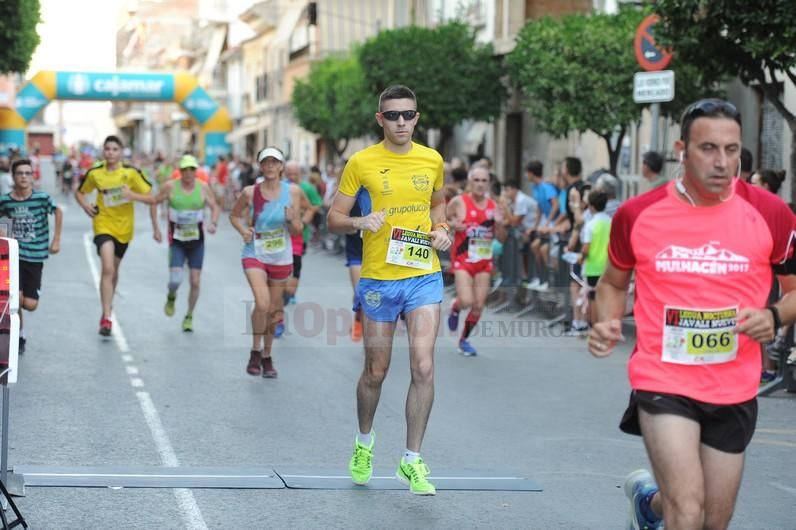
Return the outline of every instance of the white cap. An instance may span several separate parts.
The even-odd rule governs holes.
[[[262,149],[258,155],[258,163],[261,163],[265,158],[270,157],[274,158],[283,164],[285,161],[284,156],[280,150],[276,148],[272,147],[267,147]]]

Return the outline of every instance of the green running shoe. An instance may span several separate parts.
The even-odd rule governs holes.
[[[355,446],[353,454],[349,464],[349,469],[351,474],[352,482],[357,485],[364,485],[368,483],[372,475],[373,470],[372,463],[373,449],[375,442],[375,433],[371,433],[371,442],[369,446],[365,446],[359,442],[358,437],[355,437]]]
[[[191,332],[193,331],[192,320],[192,315],[188,314],[190,315],[186,315],[183,321],[182,326],[182,330],[185,332]]]
[[[428,467],[420,457],[414,463],[406,463],[402,458],[395,476],[402,482],[408,485],[411,493],[418,495],[435,495],[436,489],[426,478],[430,471]]]
[[[174,315],[175,311],[175,306],[176,294],[169,293],[167,296],[167,301],[164,307],[164,311],[166,315],[170,317]]]

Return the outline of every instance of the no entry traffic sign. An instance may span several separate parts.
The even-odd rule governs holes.
[[[664,50],[657,45],[654,36],[654,27],[660,20],[658,15],[652,14],[643,19],[636,32],[634,45],[635,55],[640,66],[647,71],[657,71],[664,70],[669,64],[673,55],[666,50]]]

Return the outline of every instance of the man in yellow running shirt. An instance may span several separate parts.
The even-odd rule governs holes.
[[[133,236],[134,218],[133,200],[151,204],[154,200],[154,196],[149,195],[152,186],[139,169],[122,162],[123,145],[118,137],[111,135],[106,138],[103,145],[103,162],[93,166],[87,172],[75,195],[77,202],[93,221],[94,240],[102,267],[100,286],[100,294],[102,309],[99,333],[104,336],[110,336],[112,329],[111,315],[113,297],[118,281],[118,274],[121,261]],[[97,190],[96,205],[90,204],[86,195]]]
[[[407,445],[396,474],[417,495],[435,495],[435,488],[426,478],[429,472],[419,453],[434,397],[433,354],[440,317],[440,304],[443,297],[443,284],[436,250],[448,250],[451,244],[445,213],[443,160],[437,151],[412,142],[412,135],[420,115],[414,93],[407,87],[398,85],[387,88],[380,96],[376,120],[384,132],[384,140],[353,155],[346,165],[328,217],[329,229],[338,233],[363,232],[363,250],[361,278],[356,290],[355,310],[363,309],[365,358],[364,369],[357,387],[359,430],[349,468],[354,484],[364,485],[372,476],[372,455],[375,439],[372,426],[383,382],[390,363],[394,332],[399,315],[405,315],[410,349],[411,382],[406,400]],[[362,217],[351,217],[350,213],[361,186],[371,198],[372,213]]]

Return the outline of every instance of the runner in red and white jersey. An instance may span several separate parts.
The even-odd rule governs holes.
[[[626,202],[613,218],[609,250],[609,264],[597,287],[597,321],[589,338],[589,350],[598,357],[606,356],[622,337],[620,321],[632,272],[636,273],[636,298],[634,308],[638,340],[628,365],[632,394],[620,427],[625,432],[642,435],[658,484],[645,469],[632,472],[625,481],[625,492],[631,500],[630,527],[656,529],[665,524],[667,528],[727,528],[741,481],[745,449],[753,436],[757,415],[756,396],[761,366],[760,342],[770,341],[780,323],[779,305],[765,307],[774,272],[781,274],[793,269],[793,241],[796,219],[783,201],[738,179],[741,148],[741,120],[737,109],[727,101],[708,99],[691,104],[682,117],[682,138],[674,145],[682,164],[682,178]],[[794,276],[782,277],[784,293],[796,287]]]
[[[490,177],[488,169],[478,166],[471,169],[468,176],[468,191],[451,199],[447,206],[447,214],[450,226],[455,234],[451,252],[451,261],[455,279],[456,295],[452,303],[448,321],[449,330],[454,331],[458,329],[460,311],[470,309],[459,342],[459,352],[466,356],[476,356],[477,352],[467,339],[479,320],[489,292],[491,275],[493,267],[493,241],[496,236],[502,241],[505,237],[505,231],[500,214],[493,200],[486,195],[489,187]]]

